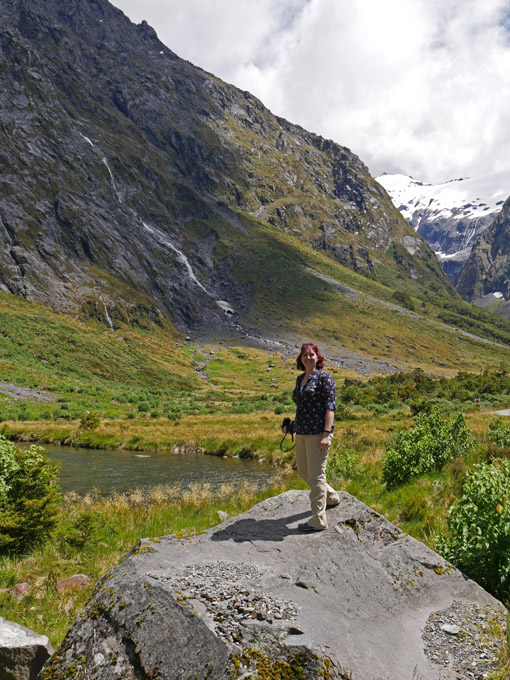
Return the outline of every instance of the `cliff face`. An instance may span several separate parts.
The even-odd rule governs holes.
[[[336,260],[356,270],[391,284],[397,278],[416,289],[453,293],[425,242],[409,227],[359,159],[347,149],[273,116],[258,100],[182,60],[161,43],[146,22],[136,26],[105,0],[3,0],[0,6],[0,163],[3,169],[0,190],[0,286],[5,290],[66,311],[96,316],[111,324],[149,317],[161,323],[167,316],[182,329],[225,322],[225,312],[234,308],[240,319],[257,301],[257,256],[282,247],[280,241],[267,245],[268,234],[259,235],[264,224],[330,254]]]
[[[426,240],[438,257],[443,270],[454,284],[460,270],[468,258],[472,247],[478,236],[490,226],[500,211],[506,197],[510,180],[510,172],[499,172],[485,177],[459,179],[436,185],[422,183],[402,174],[392,175],[382,175],[376,179],[386,188],[394,203],[409,224]]]
[[[510,299],[510,198],[505,203],[502,210],[493,223],[478,239],[473,246],[470,256],[460,273],[456,284],[459,292],[467,300],[474,302],[490,294],[497,294],[501,301]]]

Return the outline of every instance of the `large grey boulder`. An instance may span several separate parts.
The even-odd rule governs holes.
[[[296,526],[310,515],[307,492],[290,491],[260,503],[247,512],[195,536],[174,535],[158,539],[144,539],[127,558],[98,584],[95,593],[40,677],[55,680],[69,677],[92,680],[138,680],[148,678],[164,680],[288,679],[417,680],[452,680],[474,670],[489,654],[480,654],[478,641],[489,638],[489,622],[505,622],[502,605],[432,551],[344,492],[339,506],[328,511],[329,529],[321,533],[303,534]]]
[[[23,626],[0,617],[0,680],[35,680],[44,663],[53,654],[53,649],[47,637],[39,635]]]

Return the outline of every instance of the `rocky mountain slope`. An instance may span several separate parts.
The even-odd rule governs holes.
[[[260,318],[270,325],[278,316],[295,272],[303,290],[313,289],[314,274],[303,269],[305,244],[327,253],[336,261],[391,286],[448,295],[454,292],[424,240],[407,225],[381,186],[370,175],[361,161],[349,150],[272,115],[258,100],[178,58],[145,22],[136,26],[105,0],[2,0],[0,7],[0,160],[3,170],[0,186],[0,288],[67,312],[99,318],[112,328],[121,321],[143,324],[147,319],[163,324],[169,318],[179,329],[254,326]],[[276,292],[270,300],[267,286]]]
[[[455,282],[457,275],[469,256],[472,247],[478,236],[494,221],[510,191],[510,170],[475,179],[470,178],[460,179],[437,185],[425,184],[405,175],[383,175],[377,178],[388,192],[396,206],[410,225],[427,240],[436,254],[446,274]]]
[[[473,246],[471,253],[460,273],[457,282],[457,288],[464,298],[483,307],[491,309],[501,315],[510,319],[510,198],[504,204],[503,208],[490,227],[481,234]]]

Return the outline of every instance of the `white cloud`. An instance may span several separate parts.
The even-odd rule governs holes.
[[[385,171],[402,171],[424,181],[437,182],[460,176],[480,176],[509,167],[510,147],[510,47],[508,31],[510,13],[507,0],[311,0],[187,0],[144,0],[113,0],[136,23],[146,18],[166,45],[182,57],[259,97],[273,112],[354,150],[375,174]]]

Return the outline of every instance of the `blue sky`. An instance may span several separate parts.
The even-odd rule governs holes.
[[[368,166],[374,176],[384,172],[405,172],[420,181],[439,183],[455,178],[484,176],[510,168],[510,0],[255,0],[116,0],[112,2],[137,24],[144,19],[156,30],[161,41],[177,54],[226,81],[253,93],[274,113],[352,149]]]

